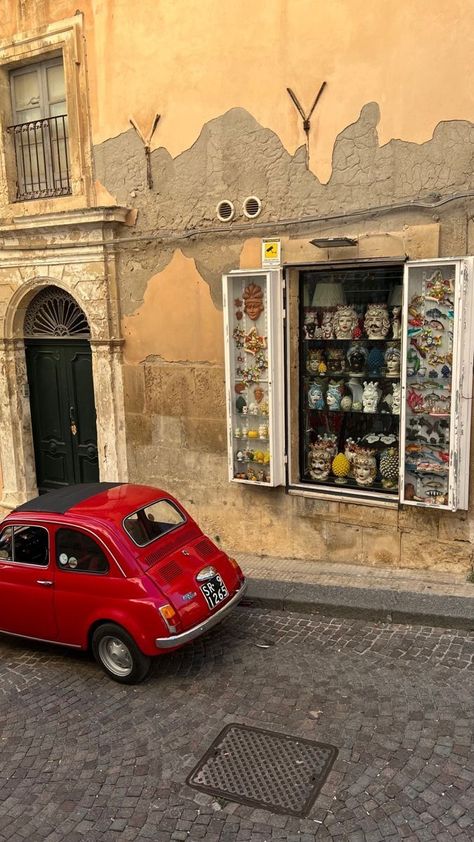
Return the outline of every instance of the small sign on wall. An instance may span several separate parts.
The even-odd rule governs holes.
[[[281,239],[273,238],[262,239],[262,267],[275,267],[281,265]]]

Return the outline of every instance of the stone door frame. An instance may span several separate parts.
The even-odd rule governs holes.
[[[4,334],[0,341],[0,460],[3,476],[3,490],[0,507],[10,509],[37,495],[35,463],[24,341],[24,319],[28,305],[38,292],[48,286],[57,286],[72,295],[87,317],[91,332],[90,343],[92,355],[93,379],[97,418],[99,473],[101,481],[128,481],[124,413],[124,401],[122,377],[122,340],[109,335],[110,326],[119,324],[117,301],[114,314],[110,313],[111,302],[106,283],[103,298],[90,298],[93,283],[89,278],[77,281],[77,266],[72,265],[74,284],[67,284],[68,267],[64,265],[61,279],[54,270],[50,275],[38,275],[18,285],[5,309]]]

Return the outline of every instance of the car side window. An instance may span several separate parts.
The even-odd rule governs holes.
[[[34,526],[19,525],[14,527],[9,526],[4,529],[0,535],[0,560],[6,560],[18,563],[42,566],[47,566],[49,561],[49,537],[48,532],[45,528]]]
[[[8,526],[1,532],[0,537],[0,560],[12,560],[13,552],[13,530],[11,526]]]
[[[60,528],[56,535],[56,562],[58,567],[63,570],[102,574],[108,572],[109,566],[105,553],[93,538],[84,533],[74,529]]]

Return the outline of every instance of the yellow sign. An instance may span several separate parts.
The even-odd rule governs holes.
[[[281,243],[280,239],[262,239],[262,266],[276,266],[281,264]]]

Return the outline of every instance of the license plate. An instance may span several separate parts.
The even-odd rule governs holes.
[[[204,596],[210,610],[214,609],[219,603],[226,599],[229,594],[223,580],[219,574],[217,574],[201,586],[201,590]]]

